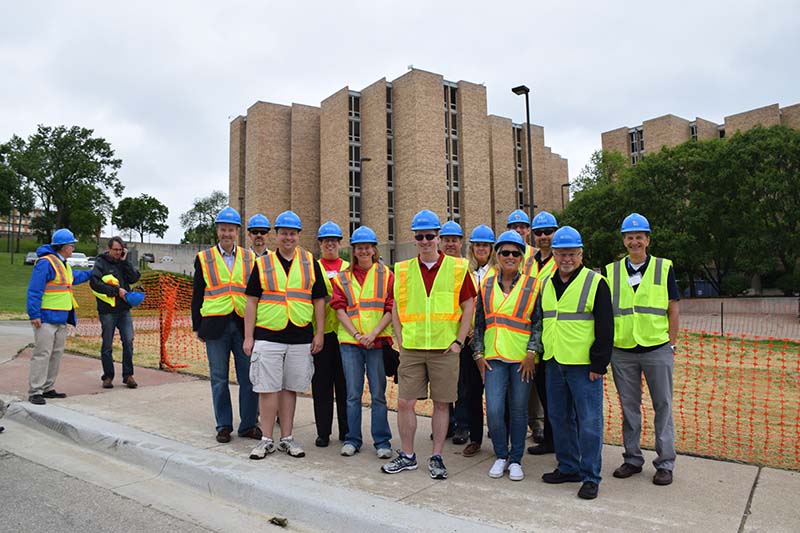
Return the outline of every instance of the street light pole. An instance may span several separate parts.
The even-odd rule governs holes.
[[[532,221],[534,217],[534,210],[535,206],[534,201],[534,185],[532,161],[531,140],[531,125],[529,99],[529,89],[526,85],[521,85],[516,87],[512,88],[512,92],[518,96],[524,94],[525,98],[526,116],[527,155],[528,171],[529,198],[530,220]]]

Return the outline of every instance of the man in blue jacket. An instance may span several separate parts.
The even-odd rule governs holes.
[[[57,392],[54,387],[67,336],[67,324],[76,325],[75,309],[77,306],[72,291],[73,286],[89,281],[92,271],[73,271],[67,261],[73,252],[77,241],[69,229],[59,229],[53,234],[52,243],[40,246],[37,250],[38,259],[34,266],[27,293],[27,311],[34,330],[35,344],[30,364],[29,385],[29,402],[39,405],[46,404],[46,398],[65,398],[66,394]]]

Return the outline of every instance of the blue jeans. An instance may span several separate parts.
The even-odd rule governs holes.
[[[347,415],[348,429],[345,440],[345,444],[351,444],[359,450],[363,444],[361,427],[362,415],[362,397],[364,385],[365,369],[371,397],[371,434],[376,449],[391,449],[391,431],[388,421],[388,414],[385,396],[386,378],[383,360],[383,352],[381,348],[366,349],[362,346],[351,344],[341,344],[340,349],[347,390]]]
[[[555,451],[559,471],[566,474],[580,473],[583,482],[590,481],[599,484],[602,461],[603,431],[603,377],[599,378],[594,381],[589,381],[589,365],[561,365],[554,358],[547,361],[546,378],[548,413],[552,427]]]
[[[528,404],[532,383],[523,381],[519,372],[520,363],[513,363],[496,360],[487,361],[493,370],[485,372],[485,385],[487,420],[495,455],[501,459],[508,459],[510,463],[521,463],[525,447],[525,442],[527,431]],[[507,428],[506,421],[506,399],[508,395],[510,415]],[[511,443],[510,452],[508,447],[509,434]]]
[[[113,357],[113,341],[115,329],[119,330],[120,337],[122,344],[122,367],[124,379],[134,374],[133,359],[133,348],[134,330],[130,310],[119,313],[108,313],[99,315],[102,331],[101,359],[103,370],[103,375],[101,379],[109,378],[113,380],[115,373]]]
[[[209,366],[209,370],[212,393],[212,401],[215,415],[217,432],[224,428],[233,428],[233,419],[229,385],[229,375],[230,353],[233,352],[235,369],[239,390],[239,404],[240,424],[237,432],[240,436],[257,425],[258,413],[258,395],[253,392],[249,376],[250,358],[243,353],[243,338],[234,321],[230,320],[223,333],[218,339],[209,339],[205,341]]]

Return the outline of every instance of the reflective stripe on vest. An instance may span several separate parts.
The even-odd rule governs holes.
[[[92,292],[96,298],[104,302],[112,307],[116,307],[116,295],[112,296],[92,290]],[[104,283],[118,287],[120,286],[119,280],[112,274],[107,274],[101,278]]]
[[[635,292],[627,281],[626,257],[605,267],[611,289],[614,318],[614,346],[620,348],[633,348],[637,346],[656,346],[669,342],[669,320],[667,314],[669,302],[669,294],[667,284],[669,270],[673,263],[667,259],[652,257]]]
[[[55,273],[55,277],[45,284],[41,305],[41,309],[68,311],[79,307],[75,299],[72,291],[73,275],[71,267],[68,263],[64,264],[56,255],[49,254],[39,258],[37,261],[42,260],[48,260]]]
[[[410,349],[429,350],[446,350],[457,336],[462,314],[459,300],[460,294],[468,269],[467,261],[449,256],[444,256],[433,283],[430,295],[427,295],[418,257],[395,264],[394,289],[395,303],[402,328],[403,347]]]
[[[289,321],[299,327],[305,327],[313,321],[313,305],[311,295],[315,279],[314,258],[308,251],[297,247],[288,275],[277,257],[277,251],[258,258],[256,262],[262,293],[258,303],[256,321],[258,327],[275,331],[280,331],[286,328]]]
[[[320,259],[319,263],[321,271],[325,274],[324,279],[327,291],[325,313],[325,334],[337,331],[338,327],[338,320],[336,316],[336,312],[330,305],[330,301],[332,294],[332,288],[331,279],[327,277],[327,272]],[[349,262],[342,260],[339,270],[339,272],[346,270],[349,266]],[[314,324],[314,328],[316,328],[316,324]]]
[[[246,301],[245,291],[247,282],[253,267],[255,258],[252,251],[241,247],[236,247],[233,268],[229,271],[219,250],[218,245],[197,254],[206,286],[201,311],[201,316],[225,316],[234,312],[239,316],[244,316]]]
[[[578,275],[566,288],[560,299],[557,299],[550,275],[543,280],[541,291],[542,296],[544,361],[555,357],[559,363],[567,365],[590,364],[589,351],[595,340],[593,306],[597,288],[603,277],[589,269],[584,267]]]
[[[492,276],[481,289],[484,312],[486,319],[485,342],[485,359],[499,359],[511,362],[519,362],[525,358],[532,325],[530,319],[539,293],[540,283],[535,277],[522,275],[506,297],[500,289],[497,276]]]
[[[346,312],[357,332],[369,333],[378,325],[385,313],[385,305],[389,286],[387,268],[379,263],[374,263],[366,274],[363,287],[358,282],[353,273],[349,271],[342,271],[335,277],[335,282],[346,296],[347,303]],[[343,324],[339,323],[337,335],[340,343],[355,344],[360,344],[347,330]],[[377,337],[392,336],[391,322],[380,333]]]

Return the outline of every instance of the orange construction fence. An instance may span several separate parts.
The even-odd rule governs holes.
[[[681,302],[681,333],[675,355],[673,412],[676,434],[676,446],[679,452],[775,467],[800,470],[800,326],[797,314],[797,298],[708,301],[687,300]],[[135,364],[207,374],[205,347],[191,330],[192,280],[184,276],[148,271],[141,280],[147,295],[143,304],[133,310],[135,334]],[[88,353],[99,353],[101,331],[94,299],[87,284],[76,287],[79,321],[78,328],[67,344],[69,350]],[[610,372],[605,381],[605,439],[607,443],[621,444],[622,415]],[[653,411],[644,385],[642,446],[652,448],[654,440],[652,429]],[[736,335],[718,327],[720,303],[725,314],[724,321],[739,331]],[[387,389],[387,399],[391,407],[396,405],[396,386],[391,382]],[[777,327],[785,336],[779,339],[758,334],[772,331]],[[429,410],[430,404],[421,403],[420,413]]]

